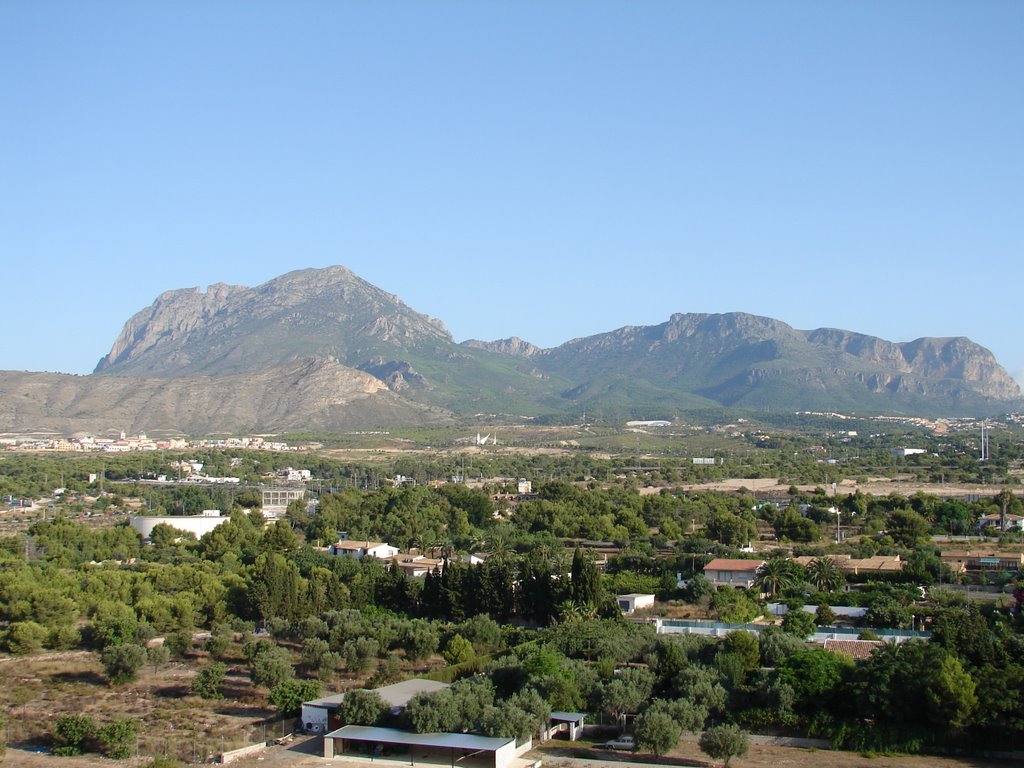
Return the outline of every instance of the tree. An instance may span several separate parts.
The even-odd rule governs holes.
[[[170,650],[163,645],[155,645],[146,649],[146,654],[147,662],[153,667],[154,671],[157,670],[168,663],[170,659]]]
[[[294,675],[289,653],[284,649],[268,641],[266,644],[261,645],[250,661],[250,675],[254,684],[263,686],[271,689],[283,681],[291,679]]]
[[[204,699],[223,699],[222,689],[227,670],[226,664],[215,662],[199,670],[192,682],[191,687],[192,692]]]
[[[86,715],[76,714],[65,714],[57,717],[53,727],[54,754],[61,756],[69,756],[81,754],[95,734],[96,728],[94,721]]]
[[[819,557],[811,561],[806,568],[807,579],[817,589],[822,592],[830,592],[838,590],[846,583],[846,576],[830,557]]]
[[[816,628],[814,617],[799,608],[792,608],[786,614],[783,619],[782,626],[783,631],[796,637],[803,639],[807,638],[815,632]]]
[[[785,632],[778,626],[768,626],[762,631],[759,642],[762,663],[769,668],[777,666],[794,653],[805,649],[804,643],[798,638]]]
[[[755,582],[762,591],[773,597],[778,593],[787,590],[797,582],[793,561],[783,556],[777,556],[768,559],[757,569]]]
[[[388,709],[388,705],[376,691],[360,689],[356,689],[346,693],[342,702],[341,711],[343,722],[347,725],[353,725],[372,726],[377,724]]]
[[[896,543],[909,547],[914,547],[924,537],[928,534],[930,527],[928,520],[921,515],[911,509],[897,509],[890,514],[887,524],[887,532]]]
[[[830,626],[834,624],[836,620],[836,614],[828,604],[822,603],[816,609],[814,620],[818,626]]]
[[[301,680],[287,679],[278,683],[271,688],[270,699],[271,703],[285,716],[298,712],[303,702],[316,698],[321,693],[321,684],[319,680]]]
[[[413,696],[406,708],[406,714],[414,731],[418,733],[449,732],[455,729],[458,724],[458,710],[454,697],[448,689],[432,693],[423,693]]]
[[[758,638],[754,634],[741,630],[737,630],[729,633],[722,644],[726,652],[736,654],[741,661],[743,670],[749,672],[757,669],[760,665],[760,651]]]
[[[730,764],[731,758],[745,756],[749,748],[749,739],[746,733],[735,725],[719,725],[709,729],[702,734],[699,740],[699,746],[701,750],[715,760],[723,760],[726,767]]]
[[[595,606],[599,605],[601,594],[601,576],[593,560],[583,554],[578,546],[574,552],[571,568],[570,597],[576,604]]]
[[[446,661],[450,665],[455,665],[469,661],[475,657],[475,652],[472,644],[458,633],[451,637],[446,645],[443,655]]]
[[[682,728],[667,712],[654,709],[646,711],[638,716],[634,724],[634,735],[638,749],[652,752],[661,757],[677,745],[682,734]]]
[[[927,698],[933,720],[941,726],[960,730],[971,724],[979,702],[976,693],[977,686],[975,681],[957,658],[947,654],[938,669],[932,671],[932,681],[927,692]]]
[[[97,739],[102,747],[103,754],[110,759],[122,760],[131,757],[134,749],[140,721],[132,718],[116,719],[102,726],[97,733]]]
[[[631,668],[625,670],[603,686],[601,694],[601,710],[617,719],[621,719],[625,713],[637,711],[650,695],[653,687],[653,675],[645,669]]]
[[[9,653],[17,655],[25,655],[37,653],[42,649],[43,643],[48,637],[48,629],[35,621],[19,621],[11,624],[2,634],[2,645]]]
[[[105,671],[110,682],[117,685],[136,680],[138,673],[146,662],[147,658],[146,651],[143,647],[133,644],[125,644],[109,647],[103,651],[101,658]]]
[[[420,620],[414,620],[406,626],[402,641],[402,646],[406,651],[407,657],[413,661],[421,660],[427,658],[437,650],[439,642],[439,636],[435,625],[429,622]]]

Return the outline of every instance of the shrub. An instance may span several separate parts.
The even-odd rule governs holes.
[[[121,760],[131,757],[139,725],[138,721],[134,719],[118,719],[110,722],[100,728],[96,736],[102,746],[103,754],[108,758]]]
[[[749,748],[749,739],[747,734],[736,725],[721,725],[710,728],[702,734],[699,740],[699,748],[714,760],[723,760],[726,767],[730,764],[732,757],[740,757],[745,756]]]
[[[65,714],[57,717],[54,723],[52,736],[55,745],[53,751],[55,755],[64,756],[80,755],[94,736],[96,729],[95,724],[92,719],[87,716],[79,714]]]
[[[3,647],[12,654],[19,655],[33,654],[40,651],[48,634],[47,628],[33,621],[19,621],[11,624],[3,634],[2,639]]]
[[[193,679],[191,686],[191,690],[202,698],[210,700],[223,698],[222,688],[227,669],[223,663],[215,662],[201,669]]]
[[[117,685],[133,681],[137,678],[139,671],[147,660],[146,650],[140,646],[133,644],[125,644],[106,648],[102,653],[101,660],[110,683]]]

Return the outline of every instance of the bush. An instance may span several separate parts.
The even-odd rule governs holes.
[[[450,665],[455,665],[469,661],[474,658],[475,652],[472,644],[458,633],[451,637],[447,643],[443,653],[446,662]]]
[[[11,624],[2,635],[2,643],[5,650],[16,655],[27,655],[39,652],[48,636],[48,630],[42,625],[32,621],[19,621]]]
[[[729,765],[732,757],[741,757],[747,754],[749,747],[749,739],[747,734],[736,725],[720,725],[709,729],[702,734],[699,740],[699,748],[714,760],[723,760],[725,767]]]
[[[804,639],[815,633],[816,628],[815,617],[801,610],[797,609],[788,612],[783,619],[782,626],[783,631],[800,639]]]
[[[96,732],[95,722],[87,716],[79,714],[65,714],[57,717],[53,728],[54,754],[61,756],[68,756],[80,754],[84,751]]]
[[[140,646],[133,644],[125,644],[106,648],[102,653],[101,660],[110,683],[117,685],[136,680],[139,671],[145,663],[147,658],[146,650]]]
[[[191,691],[204,699],[210,700],[223,698],[222,688],[227,669],[225,663],[215,662],[201,669],[193,679],[191,686]]]
[[[119,719],[114,720],[100,728],[97,734],[98,740],[102,746],[103,754],[108,758],[121,760],[131,757],[134,747],[139,725],[138,721],[134,719]]]
[[[836,614],[829,605],[823,603],[817,607],[815,615],[815,623],[819,626],[832,626],[836,621]]]

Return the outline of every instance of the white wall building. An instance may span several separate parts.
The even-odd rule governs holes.
[[[135,516],[130,518],[129,525],[145,539],[149,539],[153,529],[160,524],[165,524],[180,531],[194,534],[198,538],[230,520],[230,516],[221,516],[219,510],[205,510],[201,515],[187,516]]]
[[[618,595],[616,599],[617,604],[621,612],[625,614],[631,614],[637,610],[653,606],[655,602],[655,594],[650,594],[629,593],[631,594]]]
[[[329,554],[341,557],[350,557],[358,559],[368,556],[375,557],[379,559],[388,559],[398,555],[400,550],[396,547],[382,542],[373,542],[365,540],[341,540],[331,545],[328,549]]]

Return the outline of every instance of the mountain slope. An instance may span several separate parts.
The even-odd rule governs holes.
[[[111,430],[157,434],[176,433],[196,435],[288,432],[316,429],[325,431],[371,429],[413,423],[444,423],[453,420],[450,412],[405,400],[389,391],[379,379],[328,360],[292,362],[260,371],[211,376],[148,378],[101,376],[72,376],[61,374],[0,372],[0,402],[10,407],[0,408],[0,432],[30,432],[49,430],[65,434],[82,431],[100,434]]]

